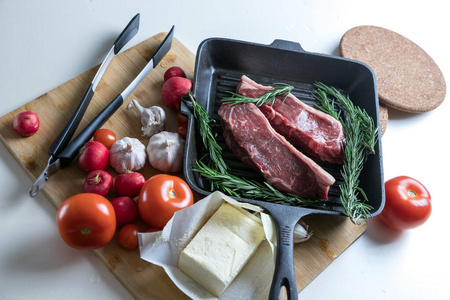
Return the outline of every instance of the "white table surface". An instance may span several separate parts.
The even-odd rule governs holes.
[[[223,37],[268,44],[276,38],[300,42],[306,51],[336,54],[341,36],[350,28],[360,25],[376,25],[396,31],[418,44],[435,60],[448,80],[450,76],[450,65],[448,44],[450,23],[445,1],[356,1],[153,1],[85,0],[81,1],[55,0],[0,0],[0,84],[1,88],[0,115],[4,115],[100,63],[116,36],[136,13],[141,12],[141,26],[139,32],[126,49],[157,33],[167,31],[172,24],[176,25],[175,37],[194,53],[202,40],[211,37]],[[391,110],[388,128],[382,139],[385,179],[400,175],[408,175],[419,180],[427,186],[433,198],[433,212],[427,223],[419,228],[400,234],[387,230],[371,220],[366,233],[352,245],[299,294],[301,299],[348,299],[358,297],[366,299],[450,299],[450,284],[448,234],[445,228],[450,208],[448,175],[444,175],[450,167],[447,144],[449,127],[450,101],[446,100],[434,111],[414,115]],[[73,250],[62,242],[57,231],[55,216],[56,210],[42,194],[33,199],[28,196],[28,190],[32,182],[1,143],[0,150],[0,225],[0,299],[132,299],[131,295],[93,253]]]

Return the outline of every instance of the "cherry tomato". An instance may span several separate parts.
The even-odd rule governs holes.
[[[98,129],[94,134],[93,139],[105,145],[107,148],[109,150],[116,140],[116,135],[113,131],[106,129]]]
[[[182,111],[178,112],[177,117],[177,121],[180,126],[186,125],[187,127],[188,121],[188,117],[187,117],[180,112]]]
[[[400,176],[391,179],[385,182],[385,191],[386,197],[385,206],[378,218],[389,227],[398,230],[405,230],[414,228],[419,226],[426,222],[430,215],[432,210],[431,203],[431,196],[427,189],[418,181],[412,178],[405,176]]]
[[[182,138],[185,140],[186,140],[187,130],[187,126],[185,125],[183,125],[179,127],[177,131],[177,132],[181,137]]]
[[[155,228],[162,229],[171,218],[175,212],[193,204],[193,194],[190,188],[184,180],[176,176],[163,174],[158,174],[149,178],[144,185],[141,190],[139,198],[139,209],[140,215],[145,223],[151,227]]]
[[[64,201],[58,210],[57,215],[57,223],[60,234],[65,243],[74,248],[81,250],[90,250],[99,248],[107,244],[113,238],[116,228],[116,218],[113,206],[106,198],[100,195],[92,193],[81,193],[70,197]]]
[[[120,229],[118,233],[117,240],[120,246],[126,249],[131,250],[132,250],[138,247],[138,233],[142,231],[141,230],[140,227],[136,224],[127,224]]]

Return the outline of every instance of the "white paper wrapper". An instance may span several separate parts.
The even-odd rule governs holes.
[[[139,233],[140,255],[142,259],[162,267],[178,288],[191,298],[196,299],[267,299],[273,274],[276,249],[276,235],[275,226],[270,216],[262,212],[260,207],[246,203],[238,202],[220,192],[214,192],[193,205],[175,213],[173,217],[167,224],[161,232]],[[235,279],[220,298],[213,296],[197,283],[178,269],[179,256],[181,252],[210,217],[220,206],[224,201],[260,214],[266,237],[253,255]]]

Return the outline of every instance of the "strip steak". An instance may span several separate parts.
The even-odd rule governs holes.
[[[274,130],[265,116],[254,104],[222,104],[218,112],[222,119],[222,126],[226,143],[235,156],[248,165],[259,170],[270,184],[279,190],[306,198],[313,198],[328,199],[328,192],[335,179],[312,160],[300,152],[283,137]]]
[[[277,97],[272,105],[262,105],[259,108],[267,118],[274,129],[294,145],[306,153],[321,160],[342,165],[344,161],[343,146],[345,139],[342,124],[337,120],[329,115],[302,102],[290,93],[285,100],[283,95]],[[264,86],[257,83],[246,76],[242,76],[240,83],[237,88],[237,93],[249,97],[255,98],[274,88],[268,86]]]

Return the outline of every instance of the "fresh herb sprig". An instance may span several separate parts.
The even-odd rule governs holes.
[[[362,218],[370,217],[371,206],[367,204],[368,200],[364,192],[359,186],[359,176],[368,155],[374,153],[374,148],[378,138],[378,129],[374,127],[373,120],[365,111],[354,105],[349,98],[344,96],[340,92],[321,83],[315,83],[316,89],[314,96],[320,103],[323,111],[340,120],[343,125],[346,138],[344,149],[345,163],[342,169],[344,183],[340,185],[341,193],[340,199],[344,209],[344,214],[350,217],[355,223],[360,224]],[[211,129],[214,120],[210,118],[206,111],[198,104],[190,92],[193,111],[199,125],[199,131],[205,146],[208,149],[212,165],[208,166],[199,160],[193,169],[211,182],[211,190],[220,190],[233,196],[264,200],[282,204],[313,207],[322,207],[327,204],[322,200],[304,199],[295,195],[280,192],[266,182],[262,184],[232,175],[221,156],[221,147],[217,143]],[[263,95],[258,98],[243,97],[237,93],[235,97],[225,98],[225,103],[253,103],[261,105],[273,101],[274,97],[288,92],[279,89],[278,94],[267,97]],[[345,113],[345,119],[341,115]]]
[[[203,144],[208,151],[212,164],[216,169],[222,173],[228,173],[229,168],[223,159],[222,154],[222,149],[216,141],[214,134],[211,129],[211,128],[215,122],[215,120],[211,118],[205,109],[195,101],[194,97],[189,89],[189,97],[192,108],[193,114],[197,122],[199,129],[200,135],[202,138]]]
[[[208,149],[210,164],[208,165],[201,161],[204,157],[199,161],[196,162],[196,166],[193,167],[193,171],[197,172],[209,181],[211,190],[220,190],[232,196],[249,198],[250,199],[260,199],[271,202],[289,205],[316,207],[322,207],[327,204],[323,200],[309,199],[305,199],[295,195],[281,192],[270,185],[266,182],[263,184],[235,176],[230,173],[228,168],[221,155],[222,149],[215,139],[214,135],[211,129],[215,119],[211,119],[204,108],[196,102],[191,92],[189,92],[189,96],[193,114],[197,122],[204,146]]]
[[[250,199],[258,199],[275,203],[298,206],[316,207],[315,208],[323,207],[327,204],[324,200],[306,199],[290,194],[281,192],[266,182],[262,184],[257,182],[238,177],[229,173],[220,173],[219,171],[209,167],[200,161],[197,161],[197,165],[192,170],[198,172],[210,182],[211,186],[211,190],[220,190],[232,196],[249,198]]]
[[[283,102],[292,90],[294,88],[290,85],[284,84],[278,84],[271,89],[273,90],[269,90],[260,96],[255,98],[249,97],[244,96],[233,92],[227,92],[233,96],[231,97],[226,97],[221,99],[222,102],[228,104],[233,105],[241,103],[253,103],[258,107],[264,104],[273,104],[275,97],[280,95],[284,95]]]
[[[357,106],[355,106],[348,96],[346,96],[339,92],[336,88],[328,86],[320,82],[315,83],[316,90],[315,97],[321,104],[320,109],[341,121],[345,131],[345,126],[350,126],[347,130],[348,132],[352,131],[352,124],[357,124],[362,132],[360,136],[368,154],[374,154],[374,148],[378,140],[378,128],[375,127],[373,119],[368,115],[366,111]],[[347,123],[341,116],[341,111],[347,112],[349,118]],[[330,100],[327,96],[333,97]],[[335,109],[337,106],[338,110]]]
[[[357,224],[362,223],[361,219],[365,219],[370,217],[371,206],[367,204],[368,200],[366,195],[363,190],[359,187],[359,176],[361,172],[369,154],[373,154],[376,143],[378,139],[378,128],[375,128],[373,120],[366,112],[359,107],[354,105],[352,101],[337,90],[322,83],[315,83],[316,90],[314,96],[321,104],[320,108],[327,113],[339,120],[343,126],[346,139],[344,149],[344,164],[341,173],[345,183],[340,185],[341,194],[340,199],[345,211],[344,214],[351,218]],[[343,118],[342,114],[346,115]]]

